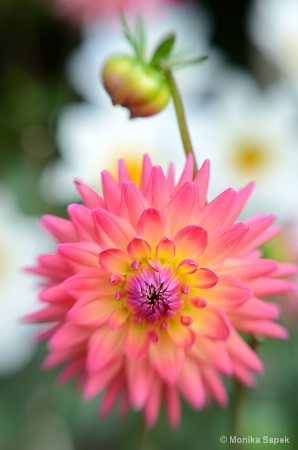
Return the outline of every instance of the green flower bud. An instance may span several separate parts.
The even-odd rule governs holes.
[[[170,90],[166,80],[164,78],[161,70],[144,63],[136,58],[125,56],[116,56],[109,59],[106,63],[103,69],[103,80],[104,86],[111,97],[113,104],[117,104],[129,108],[132,117],[144,117],[153,115],[161,111],[167,104],[170,98]]]

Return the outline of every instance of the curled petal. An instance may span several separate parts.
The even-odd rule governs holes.
[[[181,261],[177,267],[178,271],[179,274],[183,276],[183,275],[187,275],[195,273],[197,271],[198,265],[196,262],[190,259],[184,259],[186,260]]]
[[[141,360],[147,355],[149,348],[149,338],[147,332],[146,327],[137,324],[131,323],[127,331],[124,342],[124,348],[127,356],[134,360]]]
[[[148,242],[151,247],[151,249],[155,249],[161,238],[168,234],[168,225],[165,216],[155,208],[147,208],[143,213],[138,222],[137,229],[138,234],[142,237]]]
[[[187,279],[191,287],[193,287],[201,289],[209,289],[213,287],[217,284],[219,278],[218,277],[214,272],[208,269],[204,268],[199,268],[193,275]]]
[[[139,237],[136,237],[132,239],[127,248],[129,255],[138,260],[142,261],[146,261],[150,258],[151,254],[151,249],[149,244],[143,239]]]
[[[176,255],[179,260],[189,258],[196,260],[204,251],[207,245],[208,239],[207,231],[200,227],[194,225],[190,225],[183,228],[176,234],[174,239],[176,250]]]
[[[168,262],[172,260],[175,255],[175,245],[173,240],[169,238],[163,237],[160,241],[156,249],[156,255],[158,259],[162,262]]]
[[[118,272],[124,274],[128,272],[132,261],[130,257],[120,250],[113,248],[102,251],[99,255],[99,260],[101,267],[111,273]]]

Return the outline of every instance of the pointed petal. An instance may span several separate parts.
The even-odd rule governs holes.
[[[79,179],[75,179],[75,185],[80,194],[83,201],[86,207],[90,209],[95,209],[93,208],[100,207],[105,208],[106,206],[104,199],[94,190],[89,186]]]
[[[126,274],[130,270],[130,266],[132,259],[125,253],[120,250],[113,248],[102,251],[99,255],[99,260],[101,267],[111,273],[119,273]]]
[[[151,249],[149,244],[143,239],[139,237],[136,237],[132,239],[127,248],[128,253],[131,257],[141,261],[147,261],[151,256]]]
[[[96,241],[96,235],[91,213],[91,210],[90,210],[84,206],[77,204],[73,204],[68,207],[67,211],[70,218],[74,225],[77,234],[80,240],[85,241]]]
[[[199,207],[202,208],[206,203],[208,188],[209,183],[210,165],[210,161],[206,160],[201,167],[198,172],[194,180],[194,184],[196,184],[199,188],[200,195],[199,202]]]
[[[133,407],[137,410],[139,410],[143,408],[148,398],[151,393],[151,386],[153,379],[153,371],[149,362],[146,358],[145,360],[136,362],[131,361],[127,366],[127,376],[128,386],[130,401]]]
[[[123,338],[123,331],[111,330],[108,326],[103,326],[94,331],[88,343],[88,351],[86,364],[86,368],[89,373],[96,373],[112,362],[118,359],[121,359],[120,356],[122,352]]]
[[[170,229],[171,235],[173,236],[182,228],[188,225],[198,224],[199,212],[199,189],[195,184],[191,183],[185,183],[181,189],[174,195],[166,207],[164,213],[168,221]]]
[[[172,320],[169,324],[168,330],[167,330],[170,337],[174,344],[181,348],[185,350],[191,348],[194,343],[196,339],[195,333],[192,330],[189,326],[185,326],[180,323],[179,317],[176,316],[176,318]]]
[[[212,270],[220,266],[224,261],[228,257],[233,257],[233,251],[245,237],[248,232],[248,228],[244,223],[239,223],[230,227],[214,231],[209,236],[208,244],[204,252],[198,260],[199,266],[203,267],[207,267]]]
[[[83,395],[86,400],[90,400],[96,395],[105,387],[106,387],[121,369],[123,370],[123,363],[122,358],[117,358],[112,361],[98,372],[98,371],[87,376],[84,382]]]
[[[114,311],[111,315],[108,322],[110,328],[113,329],[119,329],[123,327],[127,321],[128,318],[130,314],[128,310],[125,307],[121,306],[114,310]]]
[[[141,360],[147,355],[149,348],[149,339],[147,333],[146,327],[142,325],[131,323],[127,331],[124,342],[124,347],[126,355],[130,358],[134,360]]]
[[[163,214],[154,208],[147,208],[143,213],[138,223],[137,230],[138,234],[149,244],[152,250],[155,249],[161,238],[162,238],[168,234],[168,227],[166,219]]]
[[[143,194],[146,191],[147,187],[150,177],[152,168],[152,164],[150,159],[148,155],[146,154],[145,153],[143,160],[143,166],[141,180],[140,185],[140,189]]]
[[[168,335],[167,331],[160,333],[160,338],[158,343],[150,346],[150,358],[157,371],[163,380],[171,384],[175,383],[180,373],[181,369],[184,359],[184,350],[176,346]]]
[[[225,221],[226,226],[227,226],[235,222],[235,221],[238,217],[242,211],[254,187],[254,182],[250,182],[245,188],[241,189],[236,192],[236,197],[231,209]]]
[[[156,249],[156,255],[159,261],[165,263],[163,262],[168,262],[172,260],[175,255],[175,245],[173,240],[169,238],[163,237],[160,241]]]
[[[196,260],[204,251],[207,245],[208,239],[207,231],[202,228],[195,225],[189,225],[179,230],[174,239],[176,251],[176,258],[180,260],[185,259],[191,259]]]
[[[223,276],[218,279],[216,286],[206,294],[208,305],[212,305],[220,308],[226,311],[234,311],[240,307],[246,302],[250,300],[252,296],[252,292],[250,288],[244,283],[240,280],[234,277],[230,276]]]
[[[163,210],[170,200],[170,196],[168,188],[168,184],[162,169],[159,165],[152,168],[152,169],[150,178],[147,187],[145,194],[148,204],[160,210]]]
[[[132,226],[132,227],[136,229],[137,223],[143,212],[148,206],[148,204],[145,198],[138,188],[137,188],[133,182],[129,181],[122,184],[121,197],[121,214]]]
[[[184,362],[178,383],[180,390],[189,404],[195,408],[202,408],[206,400],[205,387],[204,387],[200,373],[200,368],[198,362],[191,358],[187,357]]]
[[[200,212],[199,221],[200,226],[210,232],[217,229],[222,227],[232,207],[236,197],[236,193],[234,189],[227,189],[204,207]]]
[[[118,213],[119,211],[120,205],[121,191],[117,183],[108,171],[103,171],[101,174],[103,192],[106,205],[106,208],[110,211],[114,213]]]
[[[187,158],[186,163],[184,167],[183,171],[179,180],[174,190],[174,194],[187,182],[192,182],[193,178],[194,166],[194,159],[192,155],[190,153]]]
[[[44,215],[41,220],[41,225],[59,242],[74,242],[78,240],[77,234],[73,224],[71,221],[58,217],[51,215]]]
[[[121,217],[110,212],[100,208],[96,208],[92,213],[98,241],[104,249],[111,248],[117,248],[123,251],[126,251],[127,245],[134,236],[135,232],[131,225],[127,221]]]
[[[179,395],[178,394],[177,389],[178,388],[167,385],[165,388],[165,398],[167,413],[171,427],[174,429],[177,428],[180,422],[181,418],[181,411]]]
[[[229,337],[230,333],[230,324],[227,318],[219,309],[212,307],[208,305],[205,309],[193,309],[191,316],[193,320],[192,328],[197,334],[202,335],[211,339],[225,340]]]
[[[219,279],[217,275],[215,273],[208,269],[204,268],[199,268],[195,273],[190,276],[192,277],[188,277],[187,280],[190,286],[193,287],[201,289],[208,289],[212,288],[217,284]],[[208,294],[208,298],[209,300],[209,296]]]
[[[83,268],[94,267],[98,267],[98,255],[101,251],[101,247],[97,244],[92,242],[78,242],[76,243],[66,243],[58,245],[57,250],[60,255],[70,264],[72,268],[76,270],[80,270]]]

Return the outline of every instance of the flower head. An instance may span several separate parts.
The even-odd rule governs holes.
[[[145,155],[140,187],[131,181],[123,159],[119,163],[119,181],[115,180],[107,171],[102,173],[103,197],[77,179],[76,184],[85,205],[71,205],[68,210],[69,220],[47,215],[42,220],[43,225],[59,242],[56,253],[39,256],[39,265],[31,270],[47,278],[46,285],[39,298],[47,304],[46,308],[30,316],[33,321],[53,322],[53,326],[40,335],[48,341],[49,353],[45,361],[46,368],[64,364],[61,382],[78,375],[82,383],[84,396],[89,399],[102,391],[106,392],[101,407],[104,414],[108,413],[117,399],[121,397],[124,409],[143,410],[147,425],[152,426],[157,419],[161,402],[165,401],[170,423],[174,426],[180,422],[179,398],[181,394],[194,408],[202,408],[211,396],[221,405],[226,405],[227,397],[221,375],[232,376],[249,386],[253,384],[253,373],[262,371],[262,362],[239,333],[280,338],[287,336],[285,330],[273,321],[278,317],[278,307],[260,298],[291,290],[292,284],[278,277],[292,270],[289,266],[283,267],[274,261],[262,259],[258,247],[277,233],[277,227],[269,227],[275,218],[259,214],[241,223],[234,223],[243,208],[252,189],[252,184],[238,191],[228,189],[209,203],[206,203],[210,163],[205,162],[193,180],[193,158],[189,157],[179,182],[175,185],[173,166],[166,177],[159,166],[152,167],[150,160]]]

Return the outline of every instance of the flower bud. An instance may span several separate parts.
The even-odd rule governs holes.
[[[131,114],[131,118],[151,116],[161,111],[167,104],[170,98],[170,89],[161,71],[135,58],[127,56],[116,56],[109,59],[106,63],[103,70],[103,80],[104,86],[111,97],[113,104],[118,104],[128,108]]]

